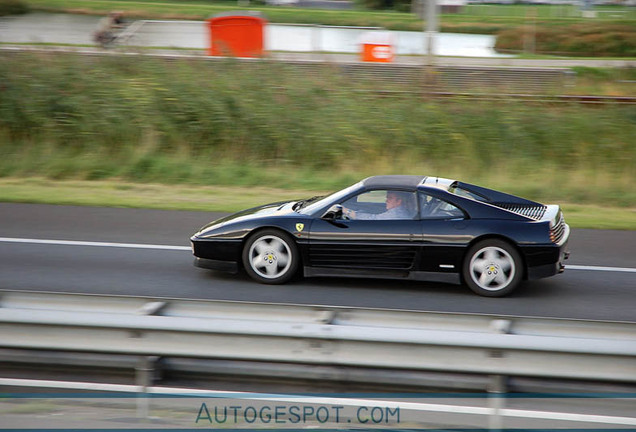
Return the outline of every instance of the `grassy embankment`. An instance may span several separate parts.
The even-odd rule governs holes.
[[[212,63],[197,61],[167,62],[146,58],[88,58],[59,55],[11,55],[11,61],[0,61],[0,200],[223,210],[231,210],[284,197],[295,197],[340,188],[368,175],[383,173],[416,173],[455,178],[500,189],[544,202],[567,203],[568,219],[574,226],[636,229],[636,107],[523,104],[508,100],[493,102],[424,100],[416,94],[405,94],[397,98],[383,98],[360,90],[365,83],[353,82],[326,67],[319,76],[299,73],[281,64],[252,64],[249,68],[232,60]],[[245,193],[239,186],[257,187],[257,192]]]
[[[532,53],[584,56],[636,57],[636,12],[633,8],[597,7],[598,17],[593,19],[582,18],[580,8],[572,5],[470,5],[463,8],[462,13],[444,14],[439,19],[440,31],[451,32],[500,35],[496,47],[507,52],[526,52],[530,49]],[[423,31],[424,24],[415,14],[392,11],[346,10],[318,10],[290,7],[268,7],[257,1],[243,7],[232,1],[190,0],[186,1],[124,0],[22,0],[33,10],[95,14],[104,14],[113,9],[123,10],[129,18],[162,19],[203,19],[220,12],[240,10],[254,10],[263,12],[271,23],[296,23],[353,26],[383,27],[392,30]]]

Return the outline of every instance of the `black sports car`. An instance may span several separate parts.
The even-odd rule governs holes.
[[[267,284],[280,284],[289,281],[301,268],[305,276],[340,276],[408,279],[459,283],[463,282],[478,294],[491,297],[507,295],[524,280],[551,276],[564,271],[563,261],[568,258],[567,244],[570,232],[558,205],[545,205],[500,192],[453,180],[434,177],[393,175],[371,177],[326,197],[316,197],[305,200],[271,204],[243,211],[216,221],[204,227],[191,238],[195,264],[199,267],[236,272],[242,266],[253,279]]]

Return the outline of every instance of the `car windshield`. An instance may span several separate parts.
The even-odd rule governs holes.
[[[304,214],[312,214],[319,209],[329,204],[334,203],[338,203],[352,192],[360,187],[360,183],[357,183],[344,189],[336,192],[325,197],[306,206],[303,206],[297,209],[296,209],[299,213]]]

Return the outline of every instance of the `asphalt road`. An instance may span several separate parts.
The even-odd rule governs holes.
[[[514,315],[606,320],[636,321],[636,232],[589,230],[573,230],[570,243],[572,254],[569,265],[582,266],[586,269],[571,268],[554,277],[526,283],[511,296],[496,299],[478,297],[465,287],[435,283],[335,278],[304,279],[282,286],[269,286],[255,283],[244,274],[231,275],[194,268],[189,247],[189,236],[202,225],[222,215],[215,213],[15,204],[0,203],[0,279],[0,289],[125,295],[195,299],[211,299],[329,305]],[[108,245],[40,244],[36,240],[58,240],[131,244],[131,248]],[[137,244],[175,246],[169,249],[141,248]],[[587,269],[588,266],[611,268],[604,270]],[[612,268],[624,268],[632,271],[616,271]],[[26,239],[18,242],[5,239]]]

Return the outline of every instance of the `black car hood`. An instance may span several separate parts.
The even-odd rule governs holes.
[[[201,228],[196,235],[199,235],[211,229],[218,228],[229,222],[245,221],[259,218],[284,215],[293,212],[292,205],[298,201],[284,201],[282,202],[272,203],[241,211],[214,221]]]

